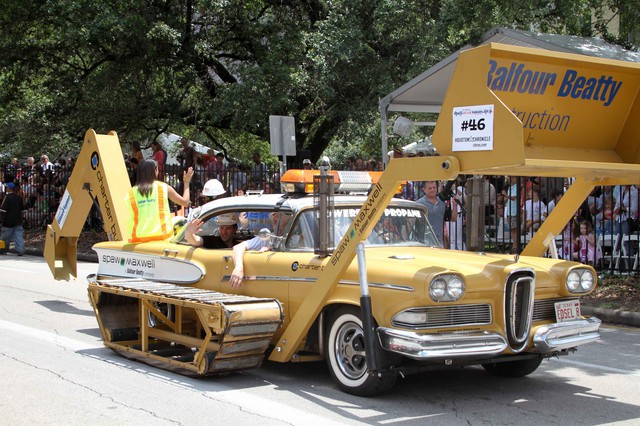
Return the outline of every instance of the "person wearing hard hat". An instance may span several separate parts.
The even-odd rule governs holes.
[[[232,248],[240,242],[235,238],[237,229],[238,217],[237,213],[221,214],[213,220],[218,225],[219,235],[198,235],[204,222],[198,218],[195,218],[188,223],[185,229],[185,237],[188,243],[195,247],[202,247],[212,249]]]
[[[205,184],[202,191],[202,195],[208,197],[212,197],[212,199],[221,198],[226,194],[226,190],[220,181],[216,179],[209,179]]]

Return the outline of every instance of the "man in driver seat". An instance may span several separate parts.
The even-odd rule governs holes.
[[[238,225],[238,217],[236,213],[231,213],[218,216],[215,221],[218,225],[219,235],[196,235],[202,230],[201,228],[204,222],[198,218],[196,218],[189,222],[185,229],[185,238],[190,245],[197,247],[202,247],[212,249],[218,249],[231,248],[240,242],[235,238]]]

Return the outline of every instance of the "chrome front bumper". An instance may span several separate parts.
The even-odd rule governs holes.
[[[456,332],[445,334],[420,334],[414,332],[382,327],[378,327],[377,332],[382,348],[418,360],[433,360],[451,358],[462,359],[487,358],[500,354],[507,349],[507,341],[502,335],[488,332]],[[536,352],[544,354],[555,352],[593,342],[601,339],[599,329],[601,322],[598,318],[592,317],[579,320],[545,325],[538,327],[533,336],[533,341]]]
[[[602,322],[596,317],[591,317],[580,320],[556,323],[541,326],[534,332],[533,341],[536,350],[542,353],[546,353],[558,351],[574,347],[599,340],[600,336],[599,328]]]
[[[413,332],[382,327],[378,327],[377,331],[381,346],[385,349],[418,360],[426,360],[446,358],[474,358],[491,357],[504,351],[507,347],[507,343],[503,336],[495,333],[483,332],[456,332],[445,334],[420,334]]]

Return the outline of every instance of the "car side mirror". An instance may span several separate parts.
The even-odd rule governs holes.
[[[272,250],[278,251],[280,248],[284,239],[283,237],[275,235],[267,228],[261,228],[257,235],[263,241],[267,242],[268,240],[270,246]]]
[[[259,238],[263,241],[267,241],[271,240],[271,235],[272,237],[271,231],[267,228],[262,228],[258,233]]]

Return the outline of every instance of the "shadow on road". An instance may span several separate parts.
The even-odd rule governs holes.
[[[86,350],[82,352],[110,363],[164,380],[212,396],[220,392],[268,388],[291,394],[282,400],[294,401],[301,398],[340,417],[340,421],[373,424],[403,423],[401,425],[444,424],[596,424],[611,422],[623,422],[640,418],[640,406],[618,401],[615,397],[591,388],[574,384],[574,378],[566,372],[562,364],[545,362],[536,372],[526,378],[510,379],[491,376],[480,367],[467,367],[463,369],[446,369],[408,376],[399,380],[391,392],[375,397],[365,398],[344,394],[334,385],[325,362],[283,364],[265,361],[262,368],[202,378],[193,378],[158,369],[117,355],[106,348]],[[593,373],[585,369],[584,376],[589,376]]]
[[[93,317],[94,315],[93,310],[87,310],[79,309],[69,303],[69,302],[57,300],[48,300],[44,301],[36,301],[36,303],[52,311],[57,312],[71,314],[76,315],[89,316]]]

